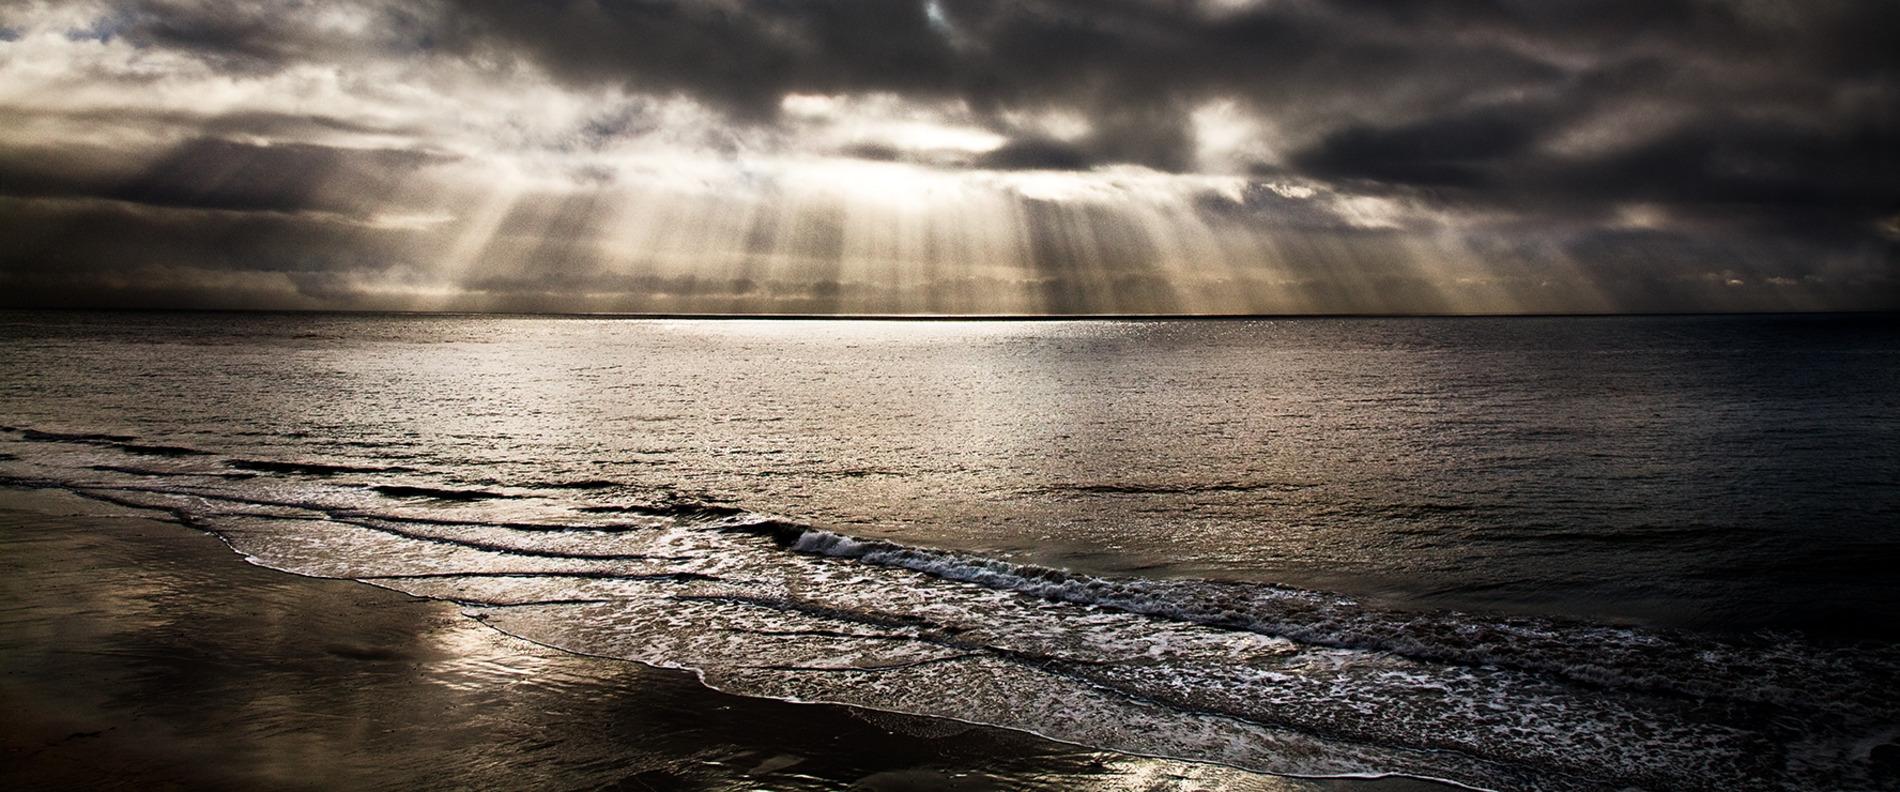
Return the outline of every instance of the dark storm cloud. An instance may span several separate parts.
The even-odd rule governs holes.
[[[1199,100],[1238,99],[1288,129],[1299,149],[1289,153],[1299,171],[1322,178],[1356,178],[1401,185],[1479,187],[1499,180],[1501,170],[1527,168],[1545,178],[1559,168],[1644,167],[1641,152],[1603,163],[1548,162],[1528,153],[1594,107],[1609,108],[1650,97],[1684,106],[1696,128],[1645,144],[1648,156],[1706,160],[1709,149],[1746,150],[1783,137],[1829,170],[1894,147],[1892,71],[1900,60],[1888,34],[1900,33],[1900,6],[1886,3],[1782,3],[1699,0],[1442,0],[1426,2],[1234,3],[1230,10],[1178,0],[944,0],[935,3],[864,0],[806,3],[675,0],[457,0],[372,7],[371,40],[347,39],[307,18],[317,4],[136,0],[100,22],[102,34],[197,53],[232,68],[255,71],[303,61],[346,60],[366,47],[406,53],[517,53],[570,83],[689,95],[718,105],[742,120],[771,120],[787,93],[889,92],[921,100],[966,100],[1013,142],[977,163],[989,167],[1074,169],[1121,161],[1176,171],[1193,167],[1187,111]],[[1829,91],[1855,79],[1880,83],[1861,119],[1803,118],[1821,132],[1769,131],[1749,116],[1837,114]],[[1055,141],[1002,119],[1004,110],[1077,110],[1092,123],[1082,140]],[[1731,184],[1720,173],[1674,167],[1685,194],[1718,191]],[[604,119],[596,134],[609,136],[639,129],[637,117]],[[1779,179],[1773,189],[1794,200],[1804,189]],[[1616,192],[1613,178],[1578,187]],[[1851,135],[1828,128],[1838,123],[1859,124]],[[1779,154],[1743,152],[1769,165]]]
[[[1834,127],[1817,127],[1784,120],[1760,120],[1714,113],[1626,147],[1589,155],[1564,155],[1536,150],[1535,145],[1552,127],[1551,117],[1533,110],[1517,111],[1493,108],[1389,127],[1353,126],[1331,133],[1294,159],[1301,172],[1327,179],[1351,181],[1371,190],[1429,191],[1436,199],[1584,216],[1631,203],[1653,204],[1712,220],[1724,214],[1737,224],[1825,222],[1831,231],[1871,233],[1878,222],[1900,210],[1900,169],[1893,130],[1872,119],[1849,119]]]
[[[715,101],[742,116],[765,116],[775,112],[781,95],[796,90],[819,92],[872,90],[941,93],[953,84],[959,59],[948,42],[932,29],[922,4],[877,0],[848,0],[822,3],[574,2],[532,3],[470,0],[449,3],[451,45],[467,49],[486,44],[522,52],[561,78],[574,82],[627,84],[654,93],[680,91]]]
[[[188,138],[153,152],[74,144],[45,147],[0,146],[0,282],[12,304],[71,304],[97,306],[270,307],[290,308],[350,306],[363,280],[423,261],[440,242],[426,234],[377,226],[369,220],[419,170],[454,159],[439,153],[408,149],[354,149],[305,144],[255,145],[218,138]],[[260,129],[351,126],[273,114],[252,114],[205,123],[205,129]]]
[[[0,196],[0,237],[9,241],[0,251],[0,290],[13,305],[68,305],[110,307],[346,307],[356,282],[411,263],[422,252],[407,234],[341,223],[330,217],[294,214],[165,208],[92,200],[27,201]]]
[[[663,137],[710,159],[742,163],[760,139],[791,140],[787,148],[940,170],[1055,171],[1084,174],[1122,164],[1187,175],[1210,170],[1252,178],[1238,195],[1209,191],[1191,199],[1196,220],[1224,233],[1275,233],[1316,272],[1315,304],[1403,306],[1344,294],[1354,283],[1421,295],[1432,290],[1413,272],[1393,273],[1406,235],[1463,234],[1470,248],[1507,263],[1559,255],[1598,280],[1615,306],[1729,306],[1728,282],[1803,285],[1823,305],[1888,308],[1900,237],[1900,3],[1817,0],[119,0],[63,34],[72,41],[127,43],[154,59],[112,74],[84,59],[62,65],[102,84],[113,80],[129,95],[160,84],[173,55],[224,81],[262,80],[304,67],[332,76],[281,84],[317,99],[205,110],[0,107],[10,132],[0,145],[1,277],[17,287],[57,293],[62,272],[111,282],[136,265],[283,274],[299,298],[347,295],[355,279],[428,260],[453,242],[446,230],[378,223],[378,216],[440,212],[463,220],[477,201],[443,200],[420,211],[392,197],[428,190],[427,173],[451,159],[442,150],[495,154],[509,145],[561,154],[612,152],[630,138]],[[521,201],[497,213],[492,246],[520,271],[475,269],[465,285],[501,294],[611,291],[615,283],[672,298],[743,299],[782,290],[802,306],[837,304],[877,287],[818,269],[785,278],[754,271],[699,280],[675,274],[628,277],[600,267],[601,218],[617,216],[603,191],[642,185],[592,160],[561,161],[547,171],[572,191]],[[1101,207],[1015,197],[1031,278],[1054,310],[1188,308],[1156,266],[1167,236]],[[945,114],[1002,142],[948,153],[898,140],[800,139],[824,123],[786,112],[788,94],[892,97],[908,112]],[[462,90],[523,72],[578,96],[618,95],[566,133],[533,126],[543,108],[528,101],[500,130],[459,150],[431,138],[468,133],[457,117]],[[760,211],[746,253],[837,267],[846,217],[790,220]],[[1209,157],[1196,112],[1220,103],[1255,126],[1232,150]],[[134,141],[29,134],[29,123],[57,130],[135,129]],[[1351,199],[1380,199],[1411,213],[1404,218],[1357,217]],[[709,109],[692,129],[667,114],[675,98]],[[0,48],[30,39],[0,8]],[[405,116],[409,96],[437,92],[441,105]],[[341,98],[374,97],[381,112],[353,112]],[[1075,130],[1055,131],[1051,115],[1080,120]],[[395,64],[386,72],[359,71],[364,64]]]
[[[1346,178],[1429,186],[1482,188],[1510,179],[1505,170],[1516,164],[1553,124],[1547,109],[1502,104],[1393,126],[1352,125],[1326,135],[1318,144],[1300,153],[1295,162],[1302,173],[1328,179]]]
[[[192,53],[223,69],[238,72],[271,72],[295,63],[317,62],[344,65],[358,59],[384,53],[424,53],[433,46],[442,19],[428,11],[428,3],[361,3],[312,0],[119,0],[109,4],[111,10],[90,28],[75,32],[103,39],[122,38],[138,46]],[[320,24],[319,15],[337,6],[365,10],[372,18],[362,31],[347,31]]]
[[[1095,159],[1079,146],[1064,141],[1026,137],[1009,142],[982,156],[977,162],[985,167],[1007,170],[1027,169],[1036,170],[1083,170],[1097,163]]]
[[[1473,43],[1453,49],[1366,32],[1358,22],[1319,8],[1276,4],[1229,14],[1208,14],[1182,2],[997,2],[948,0],[938,5],[943,23],[933,22],[929,4],[870,0],[825,3],[563,2],[533,4],[463,0],[451,4],[458,20],[445,44],[467,52],[488,45],[522,53],[565,79],[579,83],[623,85],[647,91],[680,91],[715,103],[743,119],[769,119],[786,93],[890,92],[923,100],[959,99],[991,117],[999,131],[1014,132],[997,114],[1013,109],[1073,108],[1091,119],[1093,131],[1058,162],[1129,162],[1170,170],[1186,169],[1192,140],[1185,116],[1196,101],[1237,96],[1271,106],[1298,103],[1341,105],[1340,99],[1404,105],[1447,101],[1465,93],[1522,87],[1559,76],[1558,68],[1495,43]],[[1024,145],[1049,153],[1047,142],[1025,135]],[[1048,157],[1027,156],[1023,163],[1037,165]]]
[[[1077,169],[1119,161],[1178,171],[1193,167],[1186,112],[1198,100],[1233,97],[1287,128],[1296,145],[1288,163],[1300,174],[1405,187],[1465,189],[1474,200],[1570,197],[1571,204],[1641,201],[1837,206],[1866,218],[1897,207],[1894,67],[1899,63],[1900,7],[1889,3],[1787,3],[1660,0],[1259,3],[1221,12],[1186,2],[944,0],[935,23],[928,4],[875,1],[833,3],[517,2],[462,0],[454,40],[464,48],[482,42],[518,50],[567,79],[679,91],[713,100],[744,118],[769,118],[785,93],[886,91],[928,99],[957,98],[984,112],[1055,107],[1078,110],[1093,124],[1089,136],[1061,142],[993,121],[1013,141],[975,163],[986,167]],[[1668,103],[1687,116],[1680,126],[1615,151],[1580,157],[1549,152],[1546,145],[1596,111],[1614,118],[1643,100]],[[1856,81],[1870,84],[1871,95],[1845,103],[1835,92]]]
[[[1800,207],[1870,216],[1897,208],[1900,189],[1900,155],[1896,155],[1894,129],[1875,119],[1855,119],[1844,127],[1816,128],[1788,122],[1711,117],[1613,155],[1572,163],[1544,185],[1602,198],[1625,196],[1672,203],[1721,203]]]
[[[1358,16],[1417,29],[1457,30],[1512,38],[1538,46],[1592,53],[1621,50],[1692,51],[1720,57],[1757,58],[1767,56],[1786,65],[1798,60],[1806,71],[1842,74],[1892,67],[1900,61],[1891,44],[1891,34],[1900,23],[1900,8],[1890,3],[1825,0],[1798,3],[1770,0],[1418,0],[1398,4],[1379,0],[1333,0],[1332,6]]]
[[[344,149],[306,144],[252,145],[216,138],[197,138],[178,143],[154,159],[126,157],[123,152],[103,147],[67,146],[50,149],[0,148],[0,195],[29,198],[92,198],[163,207],[281,212],[313,210],[350,213],[364,210],[364,194],[391,192],[399,180],[419,168],[449,159],[443,155],[414,150]]]

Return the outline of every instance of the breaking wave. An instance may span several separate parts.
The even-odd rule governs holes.
[[[52,488],[160,514],[215,534],[257,563],[299,574],[350,579],[456,603],[469,615],[508,633],[566,650],[688,670],[723,691],[1020,729],[1095,748],[1227,764],[1263,772],[1307,776],[1405,775],[1488,789],[1830,789],[1891,787],[1900,692],[1900,656],[1889,646],[1819,646],[1785,635],[1728,638],[1543,620],[1381,610],[1336,594],[1269,585],[1185,579],[1103,577],[835,532],[685,494],[599,480],[459,486],[454,476],[345,460],[282,462],[204,454],[150,454],[137,437],[12,429],[0,436],[0,484]]]

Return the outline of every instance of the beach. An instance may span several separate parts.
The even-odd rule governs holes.
[[[1278,778],[1214,766],[1090,751],[1000,729],[726,695],[707,689],[686,673],[560,652],[501,634],[459,614],[455,607],[349,581],[310,579],[247,564],[212,535],[70,495],[0,488],[0,705],[0,778],[14,789],[443,789],[476,788],[605,789],[1206,789],[1403,792],[1441,787],[1403,779],[1325,782]]]

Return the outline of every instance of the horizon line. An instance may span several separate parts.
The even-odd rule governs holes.
[[[1449,313],[1436,312],[1242,313],[1076,313],[1044,314],[1014,313],[965,314],[907,313],[711,312],[598,312],[576,311],[301,308],[145,307],[68,307],[0,306],[3,312],[235,314],[403,316],[427,317],[486,316],[506,317],[645,320],[945,322],[1174,321],[1250,321],[1328,319],[1481,319],[1802,316],[1869,316],[1900,315],[1900,309],[1837,310],[1720,311],[1711,310],[1607,312]]]

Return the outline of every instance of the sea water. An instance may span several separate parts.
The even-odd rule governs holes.
[[[661,320],[565,317],[0,313],[0,481],[139,507],[214,533],[257,563],[306,575],[347,578],[449,601],[494,628],[558,648],[690,670],[719,690],[999,725],[1093,747],[1298,775],[1408,775],[1485,788],[1831,789],[1893,786],[1900,715],[1900,327],[1889,317],[1688,317],[1194,321],[967,321]]]

